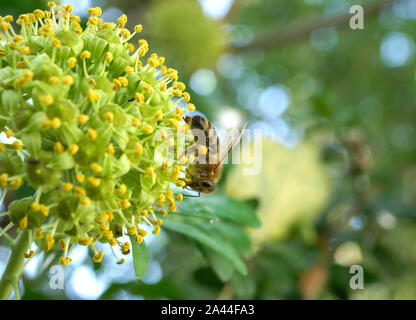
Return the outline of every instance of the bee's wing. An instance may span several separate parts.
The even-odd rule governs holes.
[[[247,124],[247,122],[246,122],[243,128],[238,136],[237,136],[232,132],[226,135],[226,136],[220,147],[220,160],[216,166],[216,168],[222,164],[226,159],[228,156],[237,145],[240,141]]]

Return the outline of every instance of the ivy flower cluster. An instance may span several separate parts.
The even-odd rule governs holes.
[[[130,243],[119,241],[120,236],[129,234],[140,244],[146,235],[145,224],[157,235],[160,231],[164,216],[177,209],[176,202],[183,199],[182,194],[172,194],[171,183],[184,188],[185,181],[179,179],[185,167],[176,161],[169,163],[156,156],[158,146],[166,141],[155,139],[156,134],[170,130],[186,132],[190,129],[183,120],[183,110],[177,106],[180,101],[187,103],[187,111],[195,110],[184,83],[178,81],[178,71],[165,66],[165,59],[154,53],[150,54],[148,42],[141,38],[135,46],[131,40],[142,31],[142,25],[136,25],[131,33],[126,27],[127,18],[124,14],[114,23],[104,22],[100,17],[102,10],[98,7],[89,9],[90,16],[84,30],[81,26],[80,18],[72,13],[72,5],[58,5],[49,1],[49,11],[36,10],[32,13],[20,15],[15,22],[21,29],[16,31],[12,16],[0,17],[0,129],[13,142],[0,144],[0,183],[3,200],[7,190],[18,189],[24,182],[36,189],[34,196],[14,201],[8,208],[11,223],[4,231],[12,227],[30,232],[30,239],[47,252],[55,248],[63,251],[59,261],[65,266],[71,261],[70,254],[75,245],[89,246],[94,252],[93,260],[100,263],[104,254],[95,247],[96,241],[120,248],[121,253],[129,254]],[[167,141],[174,149],[179,141],[175,135]],[[35,253],[30,250],[24,256],[29,259]]]

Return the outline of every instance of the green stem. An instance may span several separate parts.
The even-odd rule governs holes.
[[[20,277],[23,271],[25,259],[24,254],[28,251],[30,246],[29,231],[25,230],[20,233],[14,245],[6,267],[2,277],[0,281],[0,300],[7,300],[10,296],[13,289],[18,283]]]

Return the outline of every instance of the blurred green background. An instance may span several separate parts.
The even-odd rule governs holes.
[[[114,0],[101,1],[73,0],[60,3],[74,3],[74,12],[85,19],[88,7],[102,6],[104,20],[113,21],[125,12],[128,16],[128,28],[140,22],[144,27],[143,35],[149,42],[151,50],[167,58],[167,64],[180,70],[180,78],[188,85],[194,105],[219,128],[242,127],[247,120],[249,129],[263,129],[262,173],[250,176],[242,174],[244,166],[226,166],[217,192],[245,201],[255,208],[262,223],[261,228],[249,230],[252,250],[244,255],[249,275],[233,274],[227,265],[209,263],[196,244],[183,236],[165,230],[148,242],[152,259],[143,282],[135,279],[131,258],[120,267],[110,259],[98,267],[93,265],[85,248],[74,249],[73,262],[65,270],[65,290],[52,290],[49,286],[49,275],[43,254],[30,261],[24,275],[24,299],[217,299],[416,299],[416,132],[415,47],[416,0],[377,1],[319,0]],[[46,4],[42,1],[17,1],[0,3],[0,15],[26,13]],[[349,26],[349,7],[354,4],[362,4],[365,14],[365,30],[351,30]],[[364,290],[350,289],[350,265],[360,264],[364,270]],[[0,274],[3,270],[8,252],[7,246],[0,246]],[[8,223],[0,220],[3,227]]]

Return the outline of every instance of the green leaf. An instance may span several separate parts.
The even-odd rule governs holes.
[[[204,255],[215,273],[222,282],[227,282],[232,277],[234,269],[232,265],[228,263],[225,259],[220,256],[213,251],[203,246],[199,246]]]
[[[132,247],[132,251],[133,263],[137,279],[142,279],[144,276],[148,267],[149,261],[149,253],[146,245],[144,241],[140,244],[136,242],[134,236],[130,236],[131,243]]]
[[[245,275],[247,274],[247,270],[245,264],[240,258],[236,250],[231,245],[216,234],[210,234],[206,232],[195,226],[186,223],[182,221],[175,220],[171,219],[166,219],[163,225],[166,229],[185,235],[189,237],[199,243],[207,247],[212,250],[227,261],[232,264],[235,269],[242,274]]]
[[[178,209],[179,214],[210,219],[220,218],[229,220],[252,227],[260,227],[260,222],[257,217],[255,211],[248,205],[235,199],[223,196],[204,196],[202,197],[189,199],[185,198],[183,202],[179,204]]]

